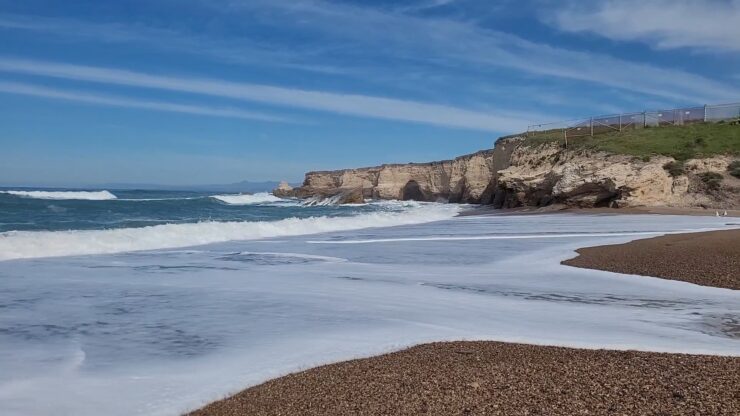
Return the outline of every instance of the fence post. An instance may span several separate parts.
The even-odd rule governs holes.
[[[707,106],[705,103],[704,107],[704,111],[703,122],[706,123],[707,121]]]
[[[643,114],[643,128],[646,128],[647,126],[646,115],[646,111],[644,111]]]
[[[590,118],[590,134],[592,138],[593,136],[593,118]]]
[[[622,116],[620,113],[619,118],[619,132],[623,131],[622,130]]]
[[[563,129],[565,145],[566,150],[568,145],[567,138],[567,129]]]

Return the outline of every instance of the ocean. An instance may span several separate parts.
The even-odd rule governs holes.
[[[309,204],[295,200],[278,198],[268,193],[246,194],[218,194],[202,192],[152,191],[0,190],[0,259],[27,258],[55,256],[112,253],[124,251],[172,248],[233,240],[251,239],[353,229],[374,226],[407,224],[445,218],[455,215],[460,208],[456,206],[410,202],[376,202],[349,205]]]
[[[471,207],[449,204],[405,202],[373,202],[351,206],[311,206],[266,195],[216,195],[206,193],[98,190],[0,193],[0,415],[176,415],[273,377],[324,363],[377,354],[428,341],[478,339],[581,347],[740,355],[737,324],[740,320],[740,295],[735,291],[666,280],[561,266],[579,247],[617,243],[674,232],[737,228],[738,224],[727,218],[642,215],[456,215]]]

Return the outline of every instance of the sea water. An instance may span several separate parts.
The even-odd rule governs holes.
[[[736,228],[740,225],[728,218],[638,215],[454,216],[467,208],[456,205],[384,202],[342,207],[305,207],[296,201],[276,199],[269,195],[218,195],[98,191],[93,194],[7,194],[0,196],[0,320],[0,415],[72,414],[77,415],[175,415],[273,377],[332,361],[372,355],[434,340],[483,339],[581,347],[740,355],[740,296],[734,291],[660,279],[574,268],[558,264],[578,247],[617,243],[673,232]]]

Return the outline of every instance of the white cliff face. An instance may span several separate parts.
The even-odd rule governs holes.
[[[523,138],[514,137],[500,140],[494,149],[439,162],[384,165],[376,167],[307,173],[303,186],[289,192],[298,197],[320,196],[324,197],[351,192],[354,198],[405,199],[491,204],[497,207],[540,206],[556,203],[582,207],[605,206],[621,207],[630,206],[721,207],[729,208],[740,205],[738,180],[726,174],[727,168],[732,159],[726,156],[689,160],[684,163],[685,173],[673,178],[663,166],[675,159],[663,156],[654,156],[646,160],[626,155],[618,155],[596,152],[567,150],[555,143],[536,146],[527,145]],[[702,181],[702,173],[715,172],[725,176],[720,189],[710,190]]]
[[[420,165],[400,165],[384,166],[379,173],[378,180],[375,190],[379,198],[386,199],[419,199],[417,198],[408,198],[408,190],[407,185],[412,187],[414,182],[417,184],[421,194],[425,196],[423,199],[432,199],[429,197],[436,196],[442,198],[446,198],[450,192],[450,170],[451,164],[448,160],[444,162]]]
[[[711,172],[722,173],[727,171],[729,165],[733,160],[727,156],[715,156],[717,157],[698,159],[691,159],[686,161],[684,165],[687,171],[694,172]]]
[[[384,199],[414,199],[431,201],[446,200],[480,203],[486,189],[493,181],[495,173],[493,166],[493,150],[460,157],[454,160],[415,164],[397,164],[374,167],[336,171],[308,172],[303,186],[298,191],[299,195],[321,194],[325,195],[353,189],[361,189],[365,197]]]

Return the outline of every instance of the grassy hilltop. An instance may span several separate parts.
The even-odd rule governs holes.
[[[648,158],[653,155],[663,155],[672,157],[680,161],[700,157],[705,157],[719,154],[740,155],[740,125],[725,123],[699,123],[681,126],[667,126],[625,130],[621,132],[616,131],[600,134],[594,136],[568,137],[568,149],[584,149],[602,151],[619,154],[626,154],[644,158]],[[539,132],[532,136],[527,138],[527,142],[533,145],[556,141],[564,142],[562,131]]]

